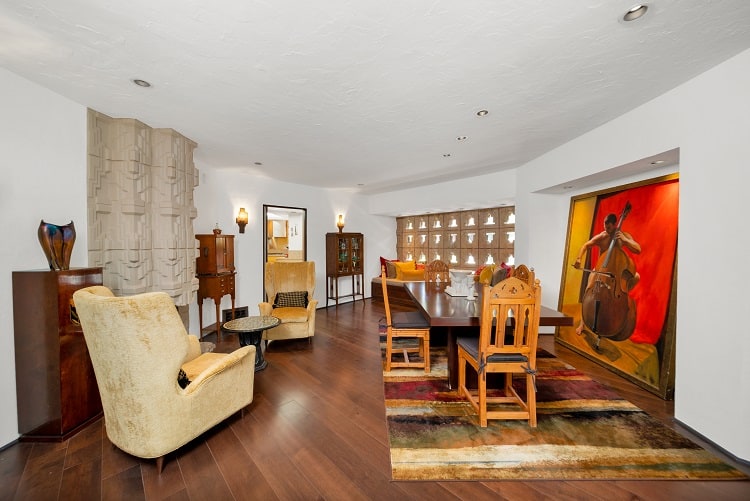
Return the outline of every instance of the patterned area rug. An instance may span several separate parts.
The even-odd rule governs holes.
[[[421,369],[397,369],[384,373],[385,402],[391,454],[393,480],[591,479],[672,479],[676,480],[737,479],[747,478],[744,474],[651,417],[629,402],[548,353],[540,350],[537,375],[538,427],[531,429],[526,421],[507,421],[491,420],[487,428],[480,428],[474,410],[447,386],[445,353],[433,349],[431,355],[432,372],[426,375]],[[517,382],[519,391],[524,391],[520,377]]]

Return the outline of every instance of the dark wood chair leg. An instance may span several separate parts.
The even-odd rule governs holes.
[[[161,456],[157,458],[156,457],[156,462],[157,472],[160,476],[161,472],[162,474],[164,462],[165,456]]]

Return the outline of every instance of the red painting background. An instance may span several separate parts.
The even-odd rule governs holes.
[[[622,230],[630,234],[641,247],[641,253],[636,255],[625,249],[633,260],[637,271],[640,275],[640,282],[629,294],[635,301],[637,309],[636,326],[630,340],[636,343],[647,343],[654,344],[658,341],[664,326],[671,294],[673,270],[675,265],[677,239],[679,202],[678,193],[679,183],[676,179],[601,196],[597,201],[591,237],[604,230],[603,221],[609,213],[614,213],[619,219],[627,201],[631,203],[632,209],[622,224]],[[590,263],[588,267],[594,267],[599,260],[599,250],[593,246],[590,251]]]

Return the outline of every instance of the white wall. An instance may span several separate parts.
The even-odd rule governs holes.
[[[516,192],[516,170],[507,170],[501,172],[431,185],[427,187],[412,188],[369,196],[369,207],[371,213],[395,216],[402,215],[423,214],[429,211],[434,212],[445,212],[465,209],[495,207],[501,204],[513,204]]]
[[[557,302],[570,196],[534,195],[535,191],[675,148],[680,147],[680,210],[679,215],[675,414],[677,419],[740,458],[750,460],[750,346],[744,314],[747,307],[750,273],[743,263],[750,239],[744,227],[750,142],[750,50],[741,54],[666,94],[528,164],[519,170],[518,180],[516,253],[522,261],[533,263],[539,276],[546,277],[544,295],[550,305]],[[633,180],[625,178],[608,186],[616,186]]]
[[[0,68],[0,108],[2,112],[0,123],[0,149],[3,181],[0,185],[0,225],[4,230],[4,243],[0,247],[0,346],[4,347],[0,352],[0,399],[3,403],[3,409],[0,413],[0,447],[18,438],[16,403],[12,285],[12,270],[49,270],[47,261],[36,236],[40,219],[57,224],[76,223],[77,236],[71,259],[71,267],[86,266],[87,233],[86,196],[86,108],[70,101]]]
[[[338,231],[335,222],[339,212],[345,215],[345,232],[363,232],[365,241],[365,270],[364,278],[365,296],[370,297],[370,279],[379,274],[379,256],[395,256],[395,218],[369,215],[365,197],[347,190],[330,190],[276,181],[236,169],[210,169],[199,164],[200,184],[195,193],[198,215],[194,223],[196,233],[209,232],[218,222],[224,233],[235,235],[235,262],[237,269],[236,306],[248,306],[250,314],[257,314],[257,304],[263,300],[263,204],[307,208],[307,244],[308,260],[316,262],[316,297],[319,308],[326,305],[325,246],[325,233]],[[244,234],[239,234],[234,220],[240,207],[245,207],[249,215],[249,221]],[[204,326],[215,322],[215,308],[212,301],[205,301],[203,311]],[[198,333],[198,303],[192,303],[190,310],[191,332]],[[351,280],[340,279],[340,294],[351,292]],[[222,301],[222,310],[231,307],[230,297],[226,296]],[[352,298],[346,298],[339,301],[348,302]]]

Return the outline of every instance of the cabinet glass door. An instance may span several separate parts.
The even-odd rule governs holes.
[[[350,267],[349,253],[349,249],[348,240],[345,238],[338,238],[338,269],[339,273],[349,273]]]
[[[356,273],[360,273],[362,269],[362,243],[360,237],[352,237],[351,240],[351,262],[352,272]]]

